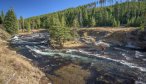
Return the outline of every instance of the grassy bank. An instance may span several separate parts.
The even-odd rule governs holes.
[[[46,77],[44,73],[42,72],[37,68],[32,65],[31,62],[24,58],[22,57],[24,56],[19,55],[16,51],[10,50],[8,44],[6,40],[10,38],[10,35],[1,29],[0,30],[0,84],[47,84],[49,81]]]

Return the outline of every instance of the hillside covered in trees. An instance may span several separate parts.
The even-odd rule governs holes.
[[[7,23],[11,24],[11,22],[13,22],[14,23],[16,27],[11,29],[17,30],[15,32],[10,29],[6,28],[6,30],[10,33],[17,33],[18,29],[16,28],[22,29],[22,31],[27,30],[28,32],[32,29],[46,28],[47,29],[51,28],[51,26],[56,24],[62,26],[68,27],[70,28],[89,27],[100,27],[104,26],[113,27],[123,26],[130,27],[139,27],[144,28],[146,21],[145,22],[146,14],[146,4],[145,0],[130,0],[132,1],[127,0],[123,1],[121,0],[117,1],[111,0],[97,0],[97,1],[92,3],[74,8],[70,8],[62,11],[52,13],[39,16],[32,17],[28,18],[24,18],[21,16],[18,21],[16,21],[17,19],[13,9],[10,9],[5,15],[3,11],[2,11],[0,15],[0,24],[4,24]],[[13,21],[9,22],[10,20],[14,20]],[[6,21],[4,20],[8,20],[8,22]],[[6,24],[5,27],[7,26]],[[107,4],[108,2],[108,6]],[[9,18],[10,17],[12,18]]]
[[[55,18],[58,19],[61,24],[66,26],[69,27],[85,27],[110,26],[114,27],[121,26],[127,26],[138,27],[142,25],[143,25],[145,16],[146,16],[146,7],[145,2],[130,2],[118,3],[118,1],[115,5],[109,6],[105,6],[103,5],[105,4],[101,3],[101,7],[97,7],[96,5],[98,4],[95,2],[90,4],[89,4],[75,8],[70,8],[62,11],[49,14],[33,17],[25,19],[27,21],[25,22],[30,22],[31,26],[31,28],[49,28],[53,21],[51,21]]]
[[[121,26],[128,27],[138,27],[142,29],[143,30],[146,24],[146,5],[145,1],[131,1],[121,2],[120,1],[114,2],[116,3],[112,2],[114,0],[110,0],[108,3],[115,3],[108,6],[104,3],[106,3],[106,0],[97,0],[99,1],[95,2],[85,5],[74,8],[70,8],[62,11],[56,12],[49,14],[42,15],[29,18],[23,19],[23,17],[20,17],[19,24],[20,29],[23,31],[25,30],[30,31],[31,29],[35,29],[44,28],[49,30],[51,40],[53,40],[53,43],[58,44],[61,46],[63,46],[63,44],[66,40],[73,39],[78,36],[77,33],[78,28],[82,28],[99,27],[117,27]]]

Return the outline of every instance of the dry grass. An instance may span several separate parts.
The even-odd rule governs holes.
[[[107,36],[112,34],[116,32],[130,32],[135,29],[137,28],[129,28],[131,27],[127,28],[123,28],[119,27],[120,28],[106,27],[96,27],[94,28],[80,28],[78,32],[81,37],[91,36],[98,37],[102,36],[106,34],[107,34]]]
[[[53,82],[53,84],[85,84],[86,81],[85,80],[89,77],[90,73],[88,70],[83,70],[80,66],[72,64],[69,65],[65,66],[64,66],[56,71],[55,72],[55,76],[53,75],[49,75],[50,78]]]
[[[7,33],[0,29],[0,35],[3,35],[1,36],[0,37],[0,84],[48,84],[46,83],[40,82],[42,81],[49,82],[44,73],[43,73],[37,68],[32,65],[27,59],[23,58],[22,57],[22,56],[16,53],[16,52],[9,49],[6,41],[2,39],[7,39],[10,35],[7,34]]]
[[[65,47],[63,48],[80,48],[86,46],[84,44],[78,41],[68,41],[66,42],[65,42],[63,46]]]
[[[79,32],[80,31],[94,31],[92,30],[97,31],[106,31],[110,32],[123,31],[130,31],[136,28],[130,27],[127,28],[123,27],[95,27],[93,28],[80,28]]]
[[[30,30],[32,31],[30,32],[19,30],[19,35],[26,35],[31,34],[35,32],[48,31],[45,29],[32,29],[34,30]]]
[[[4,40],[8,40],[6,39],[10,38],[10,36],[7,32],[3,31],[0,27],[0,39]]]

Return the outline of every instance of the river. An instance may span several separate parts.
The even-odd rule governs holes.
[[[86,82],[88,84],[146,84],[146,51],[142,50],[137,50],[123,47],[113,46],[108,49],[104,51],[104,55],[101,51],[91,51],[87,49],[82,48],[80,49],[61,49],[63,50],[51,49],[50,47],[47,43],[49,35],[48,33],[32,33],[34,34],[26,35],[19,35],[12,38],[10,42],[11,46],[17,50],[17,53],[21,54],[26,58],[30,60],[35,64],[41,68],[47,74],[53,74],[53,71],[57,69],[62,66],[64,66],[69,63],[73,63],[78,64],[81,66],[83,66],[91,71],[91,74],[89,78]]]

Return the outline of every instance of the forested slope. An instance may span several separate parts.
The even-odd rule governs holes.
[[[127,26],[138,27],[144,24],[144,20],[146,13],[146,3],[144,2],[131,2],[117,3],[114,5],[110,6],[106,6],[96,7],[97,3],[95,2],[93,3],[82,6],[76,7],[78,8],[71,8],[61,11],[49,14],[47,14],[39,16],[28,18],[27,17],[26,22],[29,22],[32,29],[33,28],[48,28],[53,24],[53,20],[54,18],[59,19],[60,23],[68,27],[87,27],[104,26],[110,26],[114,27],[121,26]]]

